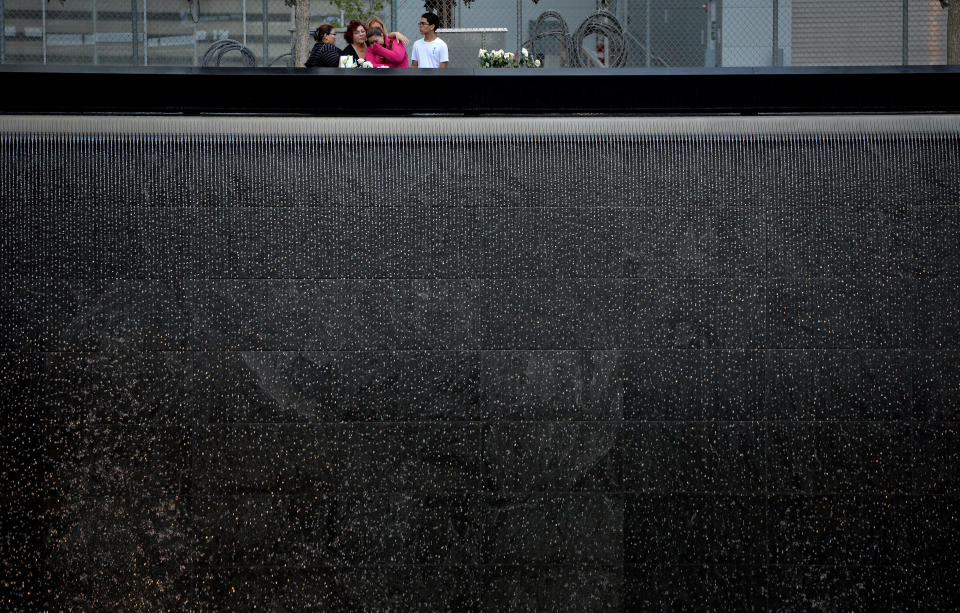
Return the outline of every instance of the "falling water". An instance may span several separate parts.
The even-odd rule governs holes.
[[[955,492],[956,453],[936,457],[949,468],[928,479],[919,441],[953,449],[956,410],[902,403],[903,398],[954,397],[956,361],[957,338],[960,121],[952,116],[877,117],[364,119],[13,117],[0,117],[3,282],[0,377],[29,391],[7,404],[23,408],[5,423],[4,464],[24,467],[10,491],[44,492],[31,535],[53,608],[136,609],[146,602],[170,609],[202,608],[193,599],[239,598],[230,588],[294,599],[292,584],[342,598],[346,609],[388,608],[374,587],[398,584],[394,575],[455,577],[491,599],[501,576],[570,573],[599,590],[636,567],[726,573],[716,555],[769,582],[800,563],[784,554],[809,545],[789,540],[826,516],[863,524],[919,514],[928,519],[913,529],[925,543],[958,533],[943,500]],[[861,551],[839,551],[830,566],[860,569]],[[9,495],[9,507],[31,514],[39,497]],[[916,570],[883,561],[884,572],[912,577]],[[433,608],[456,609],[463,601],[439,600]],[[454,598],[440,588],[429,597]]]

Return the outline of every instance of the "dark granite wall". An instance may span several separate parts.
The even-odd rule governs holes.
[[[450,136],[348,138],[0,135],[2,155],[2,458],[4,609],[17,599],[54,609],[323,610],[947,610],[960,605],[960,194],[960,123],[952,133],[867,133],[778,135]]]

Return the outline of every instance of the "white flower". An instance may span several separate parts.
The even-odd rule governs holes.
[[[364,61],[362,65],[363,68],[372,68],[374,67],[372,62],[368,61]]]
[[[486,51],[486,50],[481,48],[479,51],[478,57],[481,58],[483,58],[487,52]]]
[[[529,57],[529,53],[527,49],[526,48],[522,48],[521,53],[524,58],[525,58]]]
[[[498,57],[503,57],[504,53],[502,49],[500,50],[498,50],[494,51],[494,56],[500,58]]]
[[[507,59],[512,61],[514,59],[514,55],[512,52],[508,52],[504,55]]]
[[[534,61],[535,68],[536,67],[540,67],[541,65],[541,63],[539,59],[538,59]]]

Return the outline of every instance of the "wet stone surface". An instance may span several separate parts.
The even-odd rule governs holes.
[[[3,136],[0,359],[3,610],[119,610],[951,610],[959,607],[956,553],[960,546],[960,282],[958,231],[957,135],[773,137],[528,137],[340,140],[314,138],[133,136],[105,139]],[[349,171],[372,156],[388,161],[377,175]]]

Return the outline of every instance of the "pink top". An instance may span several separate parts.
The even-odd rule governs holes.
[[[386,66],[396,68],[409,68],[409,60],[406,48],[401,41],[393,39],[388,39],[392,46],[388,48],[378,43],[367,46],[366,60],[372,62],[375,67]]]

